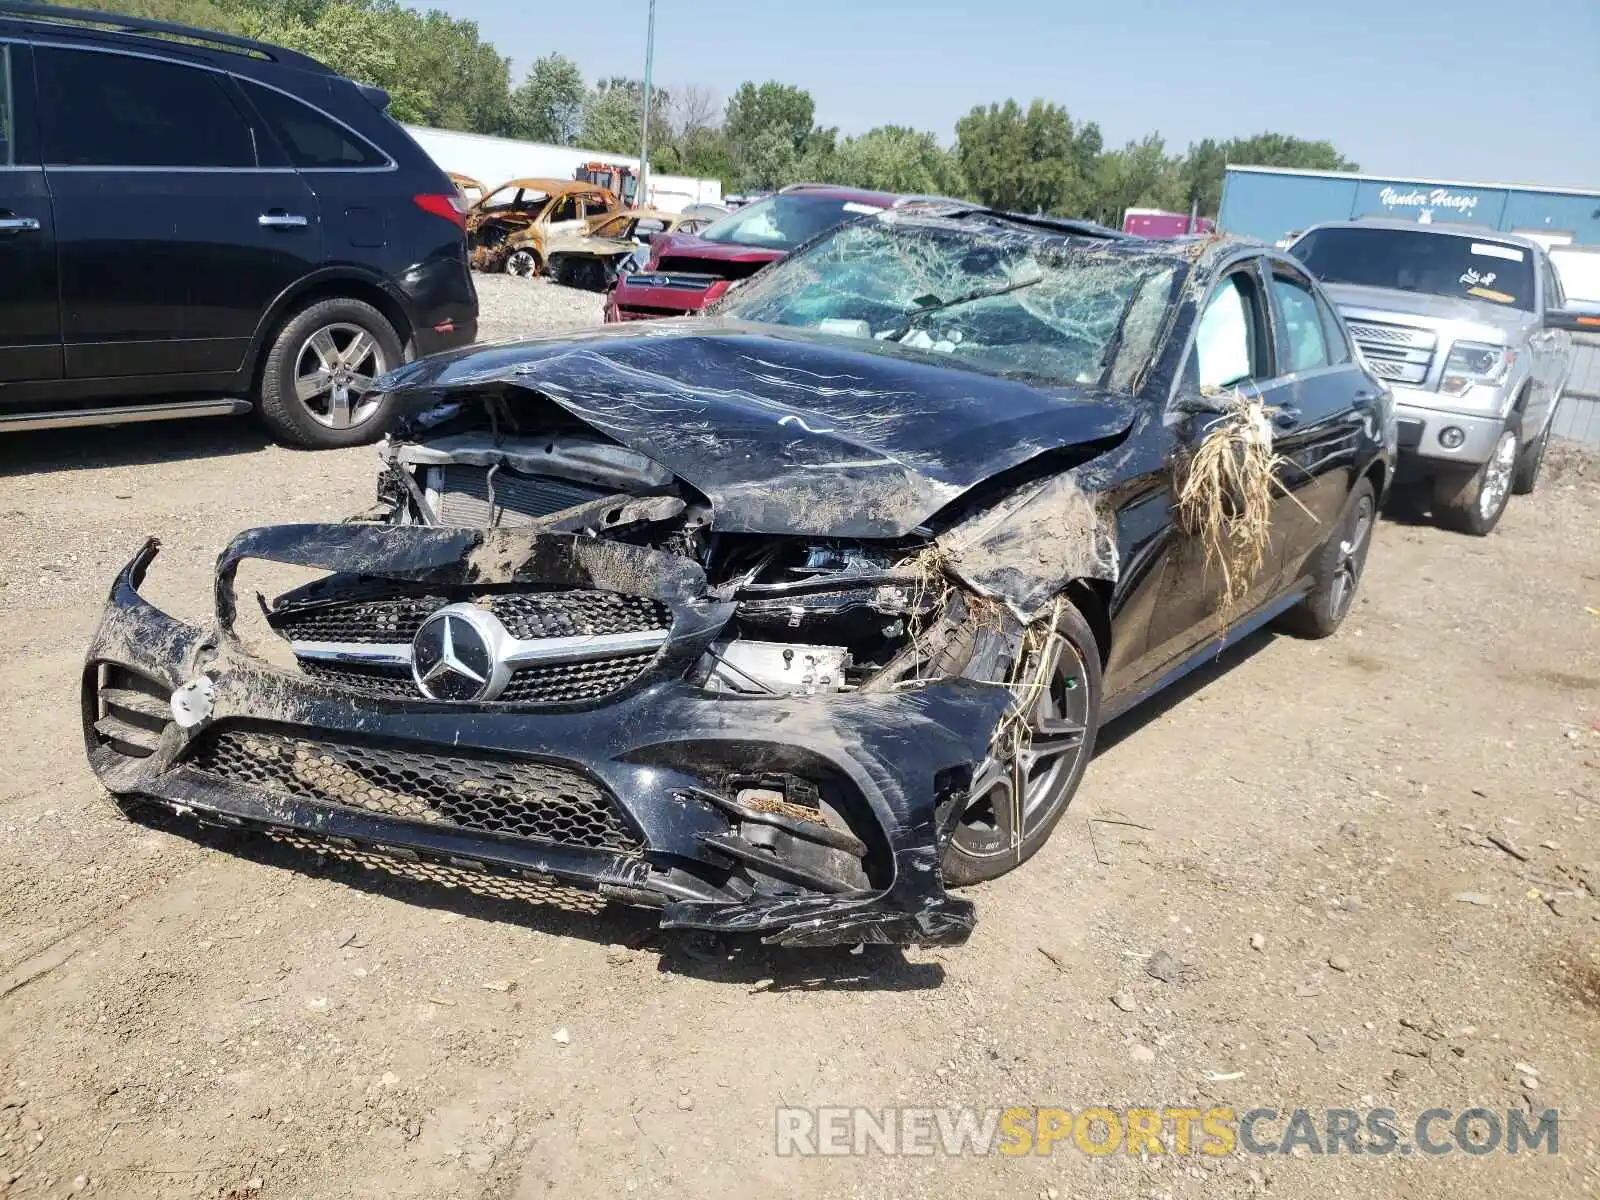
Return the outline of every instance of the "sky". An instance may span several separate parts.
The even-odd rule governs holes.
[[[1075,121],[1095,120],[1110,146],[1159,130],[1171,153],[1202,137],[1228,138],[1268,130],[1331,141],[1366,173],[1600,188],[1600,0],[1452,0],[1342,0],[1337,4],[1282,0],[1050,0],[1030,7],[975,0],[739,0],[731,5],[657,0],[655,76],[659,85],[702,83],[724,99],[744,81],[778,80],[807,88],[816,100],[818,122],[855,134],[879,124],[910,125],[951,143],[956,120],[977,104],[1040,98],[1064,106]],[[575,59],[588,77],[643,74],[647,0],[611,0],[603,5],[497,0],[430,0],[454,16],[474,19],[521,75],[536,57],[556,51]]]

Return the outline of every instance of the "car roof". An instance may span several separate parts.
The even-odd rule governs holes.
[[[886,208],[893,207],[902,197],[898,194],[820,183],[797,183],[786,187],[776,194],[782,195],[805,194],[822,198],[869,204]]]
[[[1436,222],[1424,223],[1399,218],[1368,217],[1345,221],[1323,222],[1307,227],[1299,237],[1317,230],[1332,228],[1349,228],[1399,230],[1455,236],[1466,236],[1497,241],[1535,251],[1542,250],[1541,244],[1534,239],[1520,234],[1499,231],[1489,226],[1464,222]]]

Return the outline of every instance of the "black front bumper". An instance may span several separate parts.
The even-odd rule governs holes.
[[[961,679],[879,694],[747,698],[703,691],[682,678],[732,613],[732,605],[708,599],[700,569],[675,555],[567,535],[353,525],[268,527],[240,535],[218,562],[217,623],[208,630],[181,623],[147,603],[137,591],[157,548],[152,540],[119,575],[88,654],[82,692],[90,764],[108,789],[218,821],[591,888],[621,901],[662,907],[662,926],[754,933],[787,945],[960,943],[975,923],[972,903],[945,894],[938,863],[972,769],[1010,700],[1004,689]],[[248,557],[438,586],[584,586],[653,596],[673,612],[672,634],[652,665],[634,684],[598,703],[566,705],[460,704],[364,695],[271,665],[247,652],[234,635],[233,580],[239,563]],[[390,781],[408,779],[426,791],[429,761],[453,772],[551,772],[614,805],[618,835],[571,835],[510,820],[498,811],[474,828],[433,811],[369,811],[361,795],[325,795],[318,771],[341,773],[381,759],[386,773],[370,795],[386,798]],[[851,829],[829,837],[864,848],[870,886],[842,887],[811,863],[788,863],[765,835],[789,818],[743,811],[730,795],[729,776],[765,772],[822,780]],[[132,678],[153,697],[203,677],[214,697],[207,718],[189,728],[160,720],[139,757],[108,726],[107,686]],[[219,772],[215,744],[223,738],[280,748],[265,752],[272,771]]]

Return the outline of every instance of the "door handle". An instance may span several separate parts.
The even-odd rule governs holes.
[[[263,214],[258,217],[258,223],[261,227],[277,229],[295,229],[308,227],[308,220],[304,215],[290,214],[280,210],[274,210]]]
[[[42,226],[38,218],[28,217],[7,216],[0,217],[0,233],[13,233],[38,231]]]
[[[1290,430],[1298,426],[1303,414],[1298,408],[1288,407],[1282,407],[1274,410],[1272,414],[1272,423],[1277,429]]]

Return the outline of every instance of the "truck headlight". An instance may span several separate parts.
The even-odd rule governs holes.
[[[1457,396],[1478,385],[1497,385],[1506,379],[1516,358],[1516,351],[1505,346],[1465,341],[1457,341],[1452,347],[1447,358],[1438,390],[1443,394]]]

